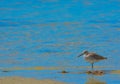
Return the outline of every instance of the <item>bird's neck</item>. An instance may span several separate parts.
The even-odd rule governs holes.
[[[90,53],[88,52],[83,55],[88,55]]]
[[[86,56],[90,53],[86,53],[85,52],[84,57],[88,57]]]

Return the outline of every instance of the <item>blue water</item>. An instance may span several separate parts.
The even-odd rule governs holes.
[[[95,52],[99,54],[108,58],[108,60],[99,62],[94,65],[97,66],[101,66],[104,68],[95,68],[102,70],[120,70],[120,65],[119,61],[120,57],[120,45],[119,47],[120,39],[120,1],[118,0],[60,0],[32,0],[28,1],[24,0],[0,0],[0,58],[0,69],[3,69],[17,67],[34,67],[38,66],[47,67],[72,67],[66,70],[78,73],[81,70],[90,70],[90,68],[71,68],[74,66],[90,66],[90,63],[85,62],[83,58],[77,58],[78,55],[84,50]],[[40,79],[52,79],[70,83],[71,82],[77,84],[84,84],[88,81],[91,76],[84,74],[64,74],[57,73],[63,69],[59,69],[58,71],[56,70],[14,70],[10,72],[5,73],[1,71],[0,74],[1,77],[8,76],[15,76],[30,77]],[[91,77],[99,80],[104,82],[103,84],[120,84],[120,74],[104,74],[106,75]]]

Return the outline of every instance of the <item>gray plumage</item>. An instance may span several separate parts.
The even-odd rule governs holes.
[[[84,55],[85,60],[90,63],[92,64],[92,68],[93,68],[93,64],[96,62],[107,59],[107,58],[92,52],[84,51],[77,57],[83,56],[81,55]]]

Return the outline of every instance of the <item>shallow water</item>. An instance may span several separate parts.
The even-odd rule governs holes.
[[[120,19],[120,14],[119,7],[120,9],[120,4],[119,0],[106,0],[108,1],[102,0],[98,1],[94,0],[71,0],[67,1],[63,0],[32,0],[28,1],[22,0],[11,0],[11,2],[8,0],[0,0],[0,58],[0,77],[13,76],[19,76],[40,79],[52,79],[57,80],[68,83],[77,84],[94,84],[98,81],[98,84],[120,84],[120,65],[119,61],[120,57],[120,51],[119,53],[120,47],[119,45],[120,41]],[[108,58],[109,59],[96,63],[95,64],[95,70],[103,70],[107,72],[106,74],[100,76],[92,75],[84,73],[86,71],[91,70],[89,63],[85,62],[83,58],[76,58],[83,50],[86,50],[98,53],[99,54]],[[70,73],[63,74],[59,72],[65,70]]]

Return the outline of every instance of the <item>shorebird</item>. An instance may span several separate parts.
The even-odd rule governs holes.
[[[91,63],[92,67],[93,70],[93,65],[94,63],[102,60],[107,59],[107,58],[97,54],[93,52],[89,52],[85,50],[85,51],[82,52],[78,57],[82,56],[83,54],[85,59],[85,60],[90,63]]]

